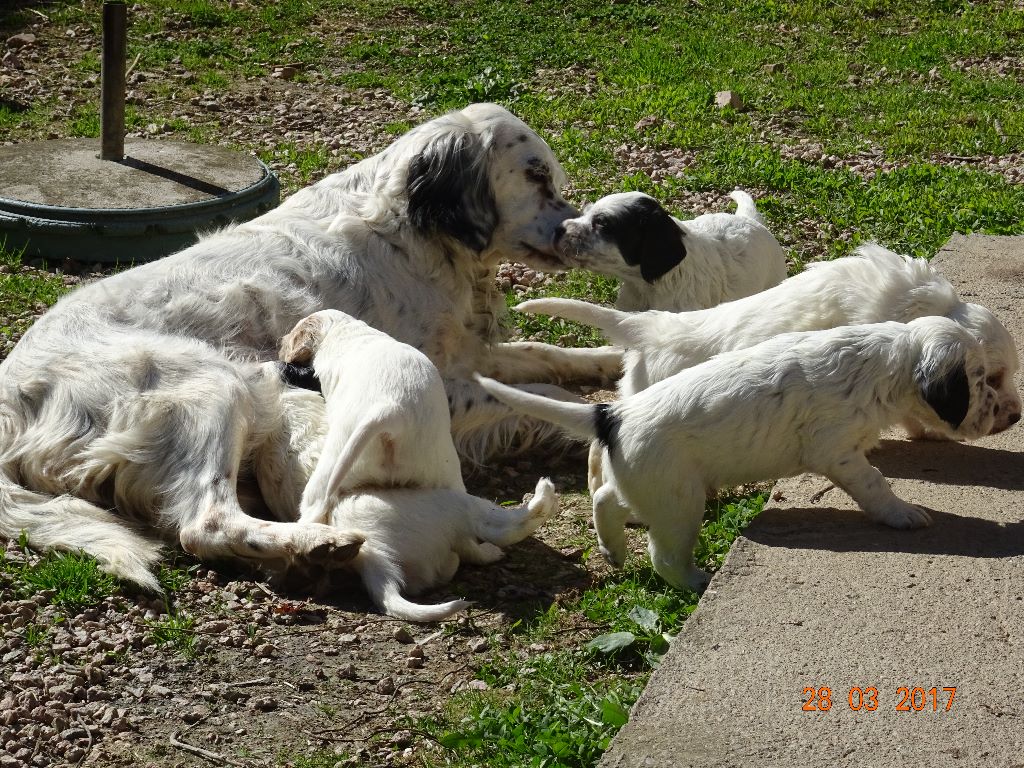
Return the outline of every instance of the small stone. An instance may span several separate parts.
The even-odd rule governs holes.
[[[726,90],[715,93],[715,106],[721,109],[729,107],[737,111],[743,110],[744,104],[743,100],[737,93],[730,90]]]
[[[359,635],[348,633],[346,634],[342,634],[337,637],[337,643],[341,645],[349,645],[357,643],[359,639]]]
[[[36,36],[31,33],[20,33],[9,37],[6,41],[7,46],[12,49],[17,48],[28,47],[34,45],[36,41]]]
[[[419,657],[413,657],[411,656],[406,659],[406,667],[412,669],[419,669],[423,667],[424,663],[423,658]]]
[[[413,658],[418,658],[422,659],[425,655],[422,646],[417,645],[410,649],[408,653],[408,657]]]
[[[379,680],[375,688],[378,694],[389,695],[394,693],[396,689],[393,679],[390,677],[385,677]]]
[[[342,679],[353,680],[356,676],[356,670],[354,664],[348,664],[339,668],[337,672],[337,676]]]
[[[393,634],[394,639],[398,642],[404,644],[410,644],[414,642],[413,636],[407,627],[405,625],[397,627]]]
[[[276,66],[271,76],[274,78],[285,80],[291,80],[298,74],[298,70],[296,67],[288,66]]]
[[[278,704],[273,698],[267,697],[259,697],[252,701],[251,706],[258,711],[265,712],[271,711],[277,709]]]
[[[469,649],[475,653],[481,653],[489,649],[489,644],[486,638],[475,638],[469,642]]]
[[[270,643],[265,643],[257,646],[254,650],[254,655],[258,658],[271,658],[276,652],[276,647]]]

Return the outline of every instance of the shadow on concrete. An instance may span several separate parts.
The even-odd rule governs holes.
[[[979,486],[1007,490],[1024,491],[1024,453],[964,443],[937,441],[882,440],[878,449],[869,454],[868,459],[888,478],[916,479],[946,485]]]
[[[897,530],[872,522],[859,510],[841,510],[817,507],[795,507],[765,510],[744,532],[745,537],[765,545],[804,549],[816,549],[840,552],[898,552],[988,558],[1024,556],[1024,520],[1007,524],[969,516],[969,510],[962,516],[928,508],[934,522],[929,528],[913,530]]]

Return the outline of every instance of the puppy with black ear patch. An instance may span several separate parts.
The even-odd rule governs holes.
[[[928,512],[896,497],[883,476],[865,458],[882,430],[908,417],[955,439],[975,439],[991,432],[997,395],[986,382],[982,346],[969,332],[948,318],[926,317],[905,324],[892,322],[782,335],[746,349],[724,353],[613,404],[581,405],[549,400],[487,379],[477,379],[488,392],[519,411],[555,423],[574,435],[601,441],[604,482],[593,495],[594,522],[601,551],[618,567],[626,556],[624,525],[630,512],[649,528],[649,551],[654,568],[670,585],[700,589],[709,576],[694,564],[692,555],[708,491],[744,483],[790,476],[806,471],[820,473],[851,495],[870,519],[899,529],[929,525]]]
[[[750,195],[736,189],[730,196],[737,204],[737,213],[712,213],[685,222],[672,217],[655,198],[639,192],[617,193],[601,198],[577,218],[564,220],[556,230],[555,246],[565,260],[595,272],[617,277],[621,283],[616,306],[626,311],[652,309],[679,311],[707,308],[761,291],[784,281],[787,271],[785,252],[767,228]]]

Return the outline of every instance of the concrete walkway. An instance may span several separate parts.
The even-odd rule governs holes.
[[[739,539],[603,759],[601,767],[646,766],[654,768],[787,766],[903,766],[1024,767],[1024,425],[971,444],[910,442],[894,436],[870,457],[900,497],[934,510],[931,529],[898,532],[869,523],[842,491],[830,490],[816,502],[811,498],[829,484],[822,477],[806,475],[779,483],[770,506]],[[997,313],[1024,348],[1024,238],[954,237],[934,260],[966,299],[984,304]],[[818,691],[831,689],[831,708],[825,712]]]

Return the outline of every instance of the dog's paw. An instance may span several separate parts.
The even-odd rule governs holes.
[[[355,557],[364,541],[363,537],[356,534],[348,533],[326,526],[314,526],[318,529],[323,528],[327,531],[318,531],[314,541],[302,559],[310,565],[329,569],[343,565]]]
[[[624,566],[627,554],[627,549],[624,543],[620,546],[617,545],[607,546],[602,542],[599,546],[600,551],[603,556],[612,567],[619,569]]]
[[[541,478],[537,483],[532,499],[523,498],[530,512],[530,517],[544,521],[558,513],[560,507],[554,484],[549,478]]]
[[[889,504],[884,508],[876,511],[870,515],[875,520],[893,528],[902,529],[912,529],[930,526],[932,521],[931,517],[925,509],[919,506],[897,500],[897,502]]]

